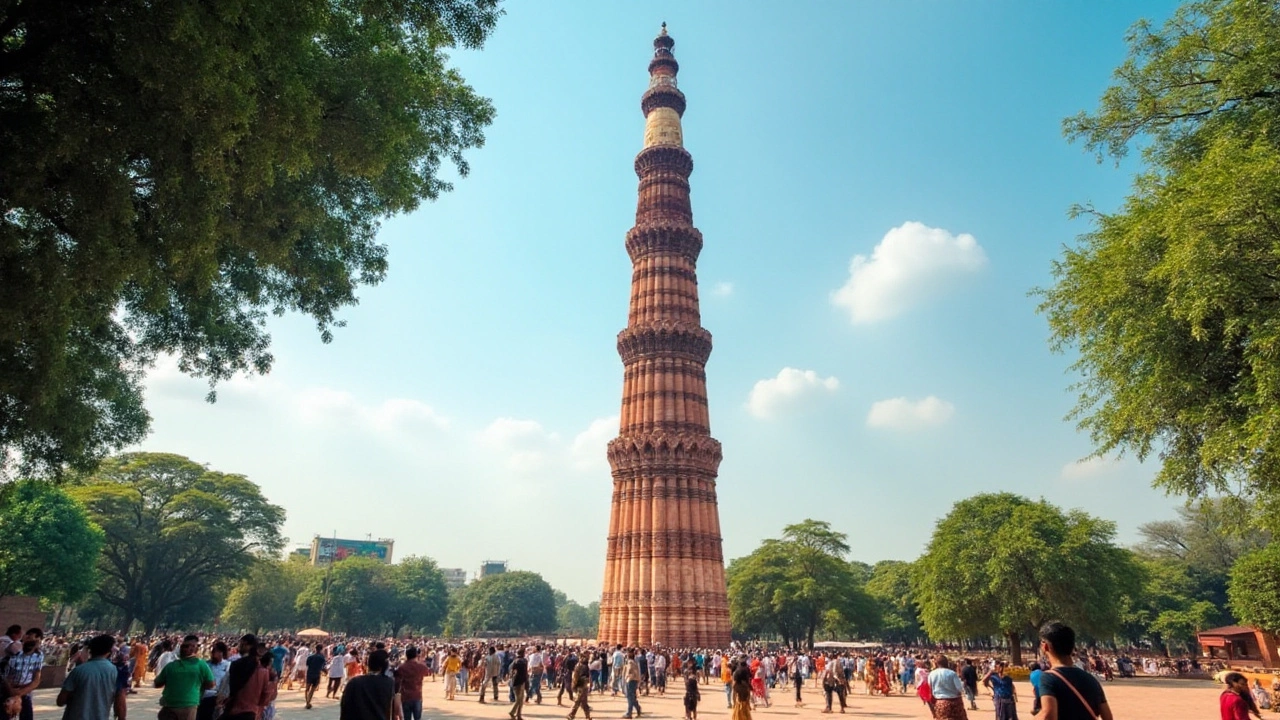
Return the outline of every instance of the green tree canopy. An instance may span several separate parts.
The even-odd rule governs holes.
[[[921,626],[913,590],[911,586],[912,564],[904,561],[885,560],[875,564],[865,588],[869,596],[878,603],[882,619],[880,629],[881,637],[891,642],[913,644],[925,638],[926,634]]]
[[[174,0],[13,0],[0,4],[0,154],[6,165],[0,185],[0,464],[16,450],[31,471],[91,466],[105,454],[143,438],[149,422],[141,394],[141,374],[159,352],[177,354],[182,371],[217,382],[243,371],[266,372],[273,363],[264,321],[267,313],[302,312],[313,318],[328,342],[340,308],[355,303],[358,286],[379,282],[388,268],[386,248],[375,240],[380,221],[450,190],[441,167],[467,174],[463,151],[480,145],[495,110],[447,63],[447,48],[480,48],[500,16],[496,0],[266,0],[193,3]]]
[[[925,630],[935,639],[1001,636],[1009,641],[1013,664],[1021,664],[1020,642],[1027,632],[1050,620],[1059,618],[1083,632],[1099,637],[1109,636],[1119,626],[1121,599],[1131,587],[1135,573],[1131,554],[1113,544],[1114,525],[1076,510],[1065,513],[1045,501],[1034,501],[1009,493],[979,495],[960,501],[937,525],[924,555],[914,565],[912,584]]]
[[[42,481],[25,480],[4,485],[0,490],[0,595],[31,595],[59,602],[76,602],[94,589],[97,579],[96,568],[104,537],[103,531],[91,521],[85,509],[62,489]]]
[[[1242,557],[1232,569],[1230,577],[1229,596],[1231,609],[1241,622],[1258,627],[1273,633],[1280,632],[1280,544],[1274,543],[1252,552]]]
[[[800,523],[786,526],[781,539],[768,539],[750,555],[730,561],[727,571],[731,623],[735,631],[750,635],[778,635],[794,646],[805,640],[812,647],[818,628],[825,627],[836,634],[853,634],[872,629],[880,620],[874,602],[863,590],[865,566],[851,564],[845,558],[849,551],[847,536],[833,530],[828,522],[807,519]]]
[[[1256,0],[1202,0],[1185,4],[1159,29],[1141,21],[1128,33],[1129,53],[1096,111],[1065,120],[1065,133],[1099,155],[1122,157],[1131,146],[1140,145],[1145,166],[1123,207],[1112,213],[1091,212],[1095,226],[1053,266],[1054,284],[1040,293],[1055,350],[1078,350],[1079,398],[1073,416],[1091,435],[1096,453],[1131,452],[1143,459],[1157,452],[1162,460],[1155,484],[1191,496],[1242,488],[1247,496],[1270,503],[1269,524],[1280,524],[1280,362],[1274,360],[1280,342],[1280,206],[1280,76],[1280,5]]]
[[[562,633],[566,632],[575,633],[584,637],[594,637],[598,628],[599,610],[599,603],[596,601],[584,606],[572,600],[567,600],[557,610],[557,629]]]
[[[235,583],[228,594],[221,618],[221,626],[252,632],[270,630],[299,629],[314,622],[317,616],[308,608],[298,609],[297,599],[317,577],[323,574],[322,569],[311,566],[306,558],[291,556],[282,561],[274,557],[259,557],[245,578]]]
[[[118,609],[125,630],[136,618],[150,631],[165,621],[176,621],[184,608],[213,599],[215,585],[235,580],[248,571],[259,553],[278,553],[283,542],[280,533],[285,511],[267,501],[258,486],[244,476],[214,471],[176,454],[130,453],[105,460],[96,470],[84,476],[68,491],[87,508],[93,521],[105,531],[105,542],[98,568],[100,577],[97,595],[104,603]]]
[[[439,631],[448,610],[448,593],[443,574],[433,559],[417,556],[410,556],[387,568],[387,580],[392,596],[391,608],[388,619],[395,630],[408,627],[422,633],[434,634]]]
[[[1233,496],[1201,498],[1179,509],[1177,519],[1147,523],[1138,528],[1143,541],[1138,547],[1139,553],[1151,559],[1177,565],[1192,585],[1187,591],[1187,598],[1208,602],[1220,609],[1227,608],[1228,573],[1240,556],[1268,544],[1270,533],[1255,526],[1256,514],[1248,504]],[[1225,623],[1229,618],[1214,616]]]
[[[550,585],[538,574],[525,571],[514,571],[489,576],[468,585],[463,593],[459,594],[459,609],[457,615],[462,626],[454,630],[461,632],[498,632],[520,634],[547,632],[556,629],[557,620],[554,593]]]
[[[325,626],[352,634],[372,634],[381,632],[389,627],[392,616],[396,611],[394,594],[388,580],[388,566],[375,558],[351,557],[334,563],[332,567],[312,576],[307,586],[295,600],[298,611],[320,618]]]

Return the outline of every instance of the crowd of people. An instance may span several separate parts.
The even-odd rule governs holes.
[[[735,720],[750,720],[752,711],[778,703],[778,694],[793,695],[795,706],[804,706],[807,692],[823,700],[822,713],[846,712],[850,695],[914,694],[927,704],[937,720],[963,720],[982,697],[994,707],[996,720],[1017,720],[1017,692],[1007,664],[997,658],[961,658],[912,648],[836,649],[808,652],[737,646],[722,650],[607,647],[593,644],[341,638],[315,640],[290,636],[273,637],[200,635],[132,639],[99,635],[78,643],[45,645],[41,630],[13,627],[0,641],[3,698],[8,716],[32,720],[30,693],[39,683],[45,652],[63,657],[70,670],[57,703],[68,708],[67,720],[127,720],[128,696],[147,684],[161,689],[159,720],[273,720],[278,693],[298,691],[308,710],[323,686],[323,697],[339,701],[342,720],[422,720],[424,682],[439,682],[445,705],[472,698],[478,703],[506,703],[512,720],[522,720],[525,704],[550,702],[552,695],[571,720],[592,717],[591,697],[605,693],[626,699],[625,719],[641,717],[643,698],[681,692],[686,720],[695,720],[707,686],[720,686]],[[1124,675],[1126,657],[1110,659],[1076,653],[1071,629],[1054,623],[1043,630],[1037,661],[1031,664],[1032,712],[1055,720],[1110,719],[1100,681],[1112,678],[1114,666]],[[1256,683],[1243,694],[1252,709],[1271,707],[1272,695]]]

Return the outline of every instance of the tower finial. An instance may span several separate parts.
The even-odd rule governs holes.
[[[664,20],[661,24],[661,28],[660,35],[665,37],[667,34],[667,25]]]

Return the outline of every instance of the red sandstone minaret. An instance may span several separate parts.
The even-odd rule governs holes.
[[[628,326],[618,335],[618,350],[625,368],[620,433],[607,447],[614,485],[599,632],[601,642],[676,647],[725,647],[731,639],[716,493],[717,470],[722,457],[720,443],[710,436],[705,369],[712,345],[710,333],[701,327],[695,268],[703,239],[692,223],[688,178],[693,168],[691,155],[682,147],[681,117],[687,104],[676,82],[678,67],[664,22],[649,66],[650,82],[640,104],[646,118],[644,146],[634,161],[640,188],[635,226],[625,236],[633,270]]]

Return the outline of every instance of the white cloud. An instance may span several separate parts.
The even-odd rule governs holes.
[[[1092,457],[1082,460],[1069,463],[1063,466],[1060,472],[1060,479],[1076,481],[1095,478],[1106,474],[1121,464],[1120,459],[1101,457]]]
[[[953,235],[945,229],[933,228],[912,220],[890,230],[876,246],[870,257],[855,254],[850,265],[850,276],[844,285],[830,295],[832,303],[849,311],[852,322],[856,324],[869,323],[893,317],[943,290],[954,277],[974,273],[985,267],[988,261],[985,252],[972,235],[966,234]]]
[[[572,442],[569,449],[570,458],[576,467],[582,470],[607,470],[606,448],[608,442],[618,435],[620,418],[616,416],[594,420],[587,429],[579,433]]]
[[[755,417],[765,419],[773,417],[782,409],[797,402],[803,397],[825,392],[830,393],[838,390],[839,382],[835,377],[822,378],[814,370],[801,370],[785,366],[776,377],[758,381],[750,391],[746,405],[750,413]]]
[[[511,418],[498,418],[479,433],[478,438],[481,445],[505,457],[507,468],[522,472],[531,472],[541,469],[546,464],[559,437],[556,433],[546,431],[540,423],[532,420],[522,420]]]
[[[735,288],[733,282],[718,282],[713,287],[712,291],[713,295],[720,297],[727,297],[733,294]]]
[[[869,427],[897,430],[916,430],[945,423],[954,415],[955,409],[953,404],[933,396],[929,396],[918,401],[911,401],[904,397],[893,398],[875,402],[869,411],[866,422]]]

